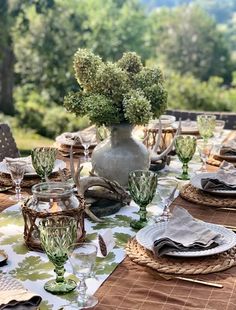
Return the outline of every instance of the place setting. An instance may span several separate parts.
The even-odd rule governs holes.
[[[232,230],[228,229],[223,226],[205,222],[195,219],[183,208],[175,206],[168,221],[162,221],[152,225],[148,225],[137,232],[136,237],[132,239],[127,243],[126,250],[127,254],[132,261],[136,263],[150,268],[160,274],[164,274],[163,278],[165,279],[165,274],[176,275],[198,275],[212,273],[225,270],[236,265],[235,252],[236,254],[236,235]],[[221,288],[224,286],[221,284],[211,283],[201,280],[200,284]],[[196,280],[192,278],[183,278],[182,280],[195,282]],[[166,280],[172,279],[167,276]]]
[[[39,147],[32,150],[31,156],[26,157],[12,158],[6,157],[0,164],[0,173],[1,177],[0,184],[0,191],[4,192],[5,191],[10,190],[15,187],[16,189],[20,187],[30,187],[39,182],[40,180],[43,181],[49,177],[55,181],[61,179],[59,171],[64,171],[66,174],[66,163],[61,160],[56,158],[57,154],[57,149],[52,147]],[[19,201],[19,198],[15,199]]]

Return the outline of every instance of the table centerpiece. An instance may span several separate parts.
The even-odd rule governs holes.
[[[74,113],[78,116],[82,116],[87,115],[92,123],[98,126],[105,126],[110,128],[110,136],[99,144],[94,150],[92,157],[92,164],[97,174],[108,179],[117,181],[122,185],[126,186],[128,181],[128,175],[130,171],[140,169],[148,169],[150,164],[150,159],[149,152],[143,144],[132,137],[132,130],[135,125],[146,125],[150,119],[159,117],[166,110],[167,97],[167,93],[164,86],[164,80],[162,72],[159,68],[150,68],[144,67],[139,56],[133,52],[124,53],[121,59],[116,62],[105,62],[98,56],[86,49],[78,49],[74,56],[74,64],[75,76],[80,86],[80,91],[68,94],[65,98],[64,103],[67,110]]]

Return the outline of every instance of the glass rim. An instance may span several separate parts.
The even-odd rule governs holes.
[[[48,197],[50,193],[50,198],[54,198],[63,197],[67,195],[69,195],[73,193],[73,185],[67,182],[43,182],[33,185],[31,189],[33,194],[34,194],[38,197]],[[62,192],[49,192],[50,186],[52,190],[61,189],[62,189]],[[40,190],[44,185],[48,187],[44,190]]]
[[[136,169],[138,170],[133,170],[129,172],[129,176],[130,175],[137,173],[144,173],[142,172],[147,173],[151,175],[154,174],[152,175],[156,175],[156,173],[152,171],[148,170]]]
[[[97,254],[99,246],[98,248],[98,245],[97,245],[93,243],[83,242],[85,243],[81,242],[76,242],[74,243],[69,246],[68,246],[67,250],[72,250],[79,249],[81,245],[81,249],[84,246],[90,246],[94,248],[94,252],[93,250],[92,254],[93,252]],[[92,253],[82,253],[79,255],[87,255]]]

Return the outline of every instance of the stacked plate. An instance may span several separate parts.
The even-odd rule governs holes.
[[[219,189],[206,189],[202,188],[202,184],[201,183],[202,179],[215,179],[216,177],[216,173],[212,173],[204,172],[205,173],[200,173],[193,176],[190,180],[191,185],[196,188],[209,193],[216,195],[227,196],[227,197],[232,196],[236,196],[236,190],[230,189],[231,190]]]
[[[186,251],[182,252],[175,250],[171,251],[167,256],[184,257],[200,257],[212,255],[224,252],[232,248],[236,245],[236,234],[232,231],[224,227],[224,226],[207,223],[204,223],[205,226],[215,232],[221,234],[221,242],[216,247],[209,249],[205,249],[207,250],[202,249],[197,251]],[[166,227],[166,222],[161,222],[150,226],[146,226],[137,233],[136,238],[137,242],[147,249],[152,251],[154,241],[157,240],[160,235],[165,231]]]

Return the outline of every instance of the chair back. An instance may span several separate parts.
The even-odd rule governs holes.
[[[15,141],[12,135],[10,128],[7,124],[0,124],[0,161],[1,161],[6,157],[10,157],[15,158],[20,156],[20,154],[15,142]]]

